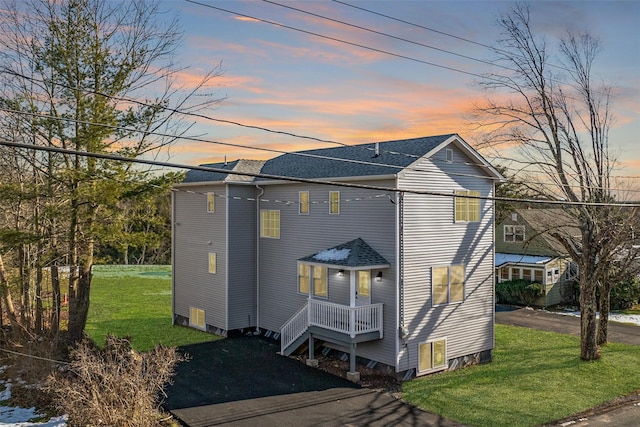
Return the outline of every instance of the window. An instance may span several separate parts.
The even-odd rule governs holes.
[[[299,214],[304,214],[308,215],[309,213],[309,192],[307,191],[300,191],[299,194]]]
[[[340,212],[340,192],[338,191],[331,191],[329,192],[330,214],[339,214]]]
[[[318,297],[322,297],[326,298],[328,296],[327,275],[327,268],[325,267],[313,266],[313,295]]]
[[[543,271],[541,270],[534,270],[534,281],[539,283],[543,283]]]
[[[211,192],[210,192],[208,193],[207,194],[207,212],[212,213],[215,211],[215,193]]]
[[[523,269],[523,280],[530,281],[532,281],[532,270],[528,269]]]
[[[521,278],[520,272],[520,268],[512,268],[512,280],[517,280]]]
[[[480,219],[480,199],[473,197],[479,197],[481,192],[477,191],[457,190],[455,193],[455,222],[478,222]]]
[[[418,367],[418,372],[424,372],[439,369],[443,369],[447,367],[446,344],[446,340],[443,339],[419,344]]]
[[[509,268],[503,268],[501,269],[500,270],[500,276],[501,280],[508,281],[509,279]]]
[[[525,226],[517,225],[504,225],[504,242],[524,242],[525,238]]]
[[[200,329],[205,329],[205,315],[204,310],[193,307],[190,307],[190,311],[189,322],[190,326],[196,327]]]
[[[357,294],[362,297],[369,297],[370,293],[371,275],[369,270],[358,270],[357,283]]]
[[[209,253],[208,256],[208,269],[209,273],[215,274],[216,272],[216,253]]]
[[[446,162],[451,163],[453,160],[453,150],[451,149],[446,149],[445,152]]]
[[[433,305],[437,305],[463,301],[464,299],[464,265],[452,265],[454,266],[436,267],[432,267],[432,283]]]
[[[266,238],[271,238],[280,239],[280,210],[261,210],[261,232],[260,236]]]
[[[298,268],[298,293],[309,295],[310,273],[310,265],[308,264],[299,263]]]

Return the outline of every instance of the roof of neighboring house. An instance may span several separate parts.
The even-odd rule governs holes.
[[[491,165],[455,134],[372,143],[326,148],[287,153],[266,161],[239,160],[231,162],[205,164],[200,166],[224,170],[219,172],[192,170],[187,172],[184,183],[233,181],[229,178],[234,175],[225,171],[241,171],[281,177],[309,179],[389,175],[393,175],[398,173],[443,144],[456,140],[459,144],[476,162],[485,166],[496,179],[504,179]],[[239,181],[263,181],[272,179],[267,177],[244,177]]]
[[[244,172],[251,174],[259,173],[265,161],[257,160],[252,160],[240,159],[235,161],[200,165],[214,169],[228,170],[230,172],[215,172],[192,169],[187,172],[183,183],[202,182],[250,182],[254,180],[254,176],[236,174],[230,173],[231,171]]]
[[[556,239],[551,236],[552,233],[558,233],[565,236],[571,236],[581,239],[581,230],[576,224],[576,219],[564,210],[555,208],[553,209],[524,209],[515,211],[538,233],[541,233],[540,237],[546,240],[550,247],[560,254],[564,254],[568,252]]]
[[[360,238],[320,251],[308,256],[297,259],[300,261],[339,267],[343,267],[346,269],[354,269],[367,267],[370,268],[387,268],[390,266],[389,262],[370,246]]]
[[[529,255],[515,254],[495,253],[495,267],[497,268],[502,266],[506,264],[545,264],[550,261],[554,259],[554,257],[546,256],[533,256]]]

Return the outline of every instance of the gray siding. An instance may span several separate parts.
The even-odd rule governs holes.
[[[393,197],[393,192],[378,191],[320,185],[292,184],[267,186],[260,208],[280,210],[281,220],[281,239],[260,238],[260,269],[259,273],[260,289],[260,327],[277,331],[306,302],[307,296],[297,294],[297,259],[360,237],[395,266],[395,205],[386,197],[374,197],[379,195],[388,194]],[[384,303],[384,340],[358,344],[358,355],[391,365],[395,365],[395,279],[396,273],[393,267],[384,271],[382,282],[372,281],[372,303]],[[349,302],[349,286],[348,273],[342,278],[337,277],[337,269],[329,269],[329,301],[344,304]],[[299,215],[298,210],[298,191],[309,190],[311,203],[309,215]],[[329,191],[340,190],[340,215],[329,215]],[[393,181],[368,183],[393,188]]]
[[[403,291],[404,323],[410,334],[407,340],[401,343],[398,359],[398,371],[417,368],[419,343],[436,339],[447,338],[447,355],[449,359],[491,349],[494,342],[494,251],[493,202],[481,200],[481,221],[470,223],[454,223],[454,198],[441,196],[406,194],[404,199],[403,240],[404,275]],[[404,189],[424,190],[450,194],[459,189],[477,190],[484,196],[493,196],[493,182],[489,179],[481,178],[486,174],[478,167],[465,164],[472,161],[455,149],[453,163],[444,162],[444,149],[437,153],[434,161],[421,159],[414,166],[424,172],[406,170],[399,181],[399,186]],[[433,307],[431,293],[431,268],[437,265],[465,264],[465,300],[461,303]]]
[[[228,329],[227,321],[226,256],[226,198],[215,197],[215,212],[211,213],[207,212],[206,193],[212,191],[218,194],[225,194],[225,185],[207,186],[189,187],[190,192],[186,192],[184,186],[174,193],[173,279],[174,283],[174,315],[180,315],[189,318],[190,306],[205,310],[205,321],[207,325],[217,328]],[[217,267],[215,275],[208,272],[208,252],[216,252]]]
[[[228,244],[228,296],[229,300],[228,311],[228,329],[231,330],[256,326],[256,247],[257,229],[256,202],[248,199],[255,199],[256,189],[252,186],[230,185],[228,189],[228,231],[229,235]]]

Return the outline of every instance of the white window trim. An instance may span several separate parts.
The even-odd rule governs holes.
[[[448,369],[448,346],[447,337],[440,338],[424,341],[418,343],[418,361],[416,369],[417,374],[421,375],[424,374],[436,372]],[[432,364],[431,368],[424,370],[420,370],[420,345],[431,344]],[[440,341],[444,341],[444,365],[436,367],[433,367],[433,344]]]
[[[445,149],[445,161],[448,163],[452,163],[453,161],[453,150],[451,149]]]
[[[212,252],[208,252],[208,272],[211,274],[216,274],[217,270],[217,257],[216,253]],[[212,269],[211,260],[213,256],[213,272]]]
[[[206,195],[206,208],[208,213],[214,213],[215,211],[215,193],[213,192],[207,192]],[[213,205],[213,209],[210,209],[210,201],[211,201]]]
[[[481,194],[479,190],[457,189],[453,193],[453,215],[454,223],[463,223],[461,224],[481,222],[482,218],[482,205],[481,200],[474,197],[481,197]],[[459,197],[465,201],[465,219],[457,219],[457,203]],[[471,201],[476,201],[478,204],[478,220],[470,220],[470,205]],[[478,194],[473,196],[474,198],[469,198],[471,192]],[[457,194],[459,193],[465,193],[463,194]]]
[[[299,191],[299,214],[302,215],[309,215],[310,213],[310,192],[308,191]],[[302,212],[302,208],[303,204],[302,199],[302,194],[306,192],[307,197],[307,201],[306,204],[307,208],[307,212]]]
[[[341,210],[340,203],[340,191],[330,191],[329,194],[329,214],[332,215],[339,215]],[[338,197],[337,204],[337,212],[332,212],[332,196],[333,194],[337,194],[337,199]]]
[[[202,330],[206,330],[206,318],[204,309],[199,308],[191,306],[190,305],[189,318],[189,325],[194,328]],[[196,316],[199,317],[200,312],[202,316],[202,319],[192,319],[192,313],[195,311],[198,316]],[[202,325],[199,324],[198,320],[202,320]],[[197,320],[194,323],[193,320]]]
[[[431,295],[432,307],[460,304],[466,300],[466,287],[467,283],[466,270],[466,265],[462,263],[458,264],[451,264],[435,265],[431,267]],[[447,296],[447,302],[436,304],[434,302],[434,292],[433,294],[434,287],[433,268],[439,268],[443,267],[447,267],[448,271]],[[451,301],[451,268],[456,266],[462,266],[463,270],[463,296],[462,300]]]
[[[262,238],[275,239],[280,239],[281,233],[281,221],[280,210],[268,209],[261,209],[260,212],[260,237]],[[278,212],[279,214],[278,229],[278,236],[266,235],[265,232],[263,214],[266,214],[268,212]]]
[[[311,265],[310,272],[311,279],[310,288],[310,294],[313,298],[318,299],[329,299],[329,271],[328,267]],[[316,268],[323,268],[325,271],[326,295],[317,295],[315,289],[315,281],[313,272]]]
[[[524,225],[504,225],[503,232],[503,241],[509,243],[520,243],[526,241],[526,230]],[[516,236],[518,236],[517,230],[522,230],[522,241],[516,239]],[[507,228],[511,228],[514,230],[510,233],[507,233]],[[507,240],[507,235],[512,236],[512,240]]]
[[[312,284],[311,273],[312,269],[310,264],[301,262],[299,262],[297,266],[297,285],[296,290],[297,294],[302,295],[310,296],[312,291]],[[308,280],[308,292],[301,292],[300,289],[300,265],[306,265],[310,268],[308,270],[309,272],[307,276],[306,276]]]

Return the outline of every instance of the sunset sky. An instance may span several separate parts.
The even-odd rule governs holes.
[[[500,32],[495,22],[498,14],[507,11],[511,3],[503,1],[347,1],[352,5],[405,21],[401,22],[333,1],[277,2],[285,5],[397,37],[393,38],[359,29],[263,1],[221,1],[199,0],[200,4],[183,1],[164,1],[161,9],[178,14],[184,32],[184,42],[175,60],[188,68],[182,75],[184,84],[194,81],[221,62],[224,75],[215,79],[214,93],[225,98],[217,110],[205,113],[215,118],[349,144],[456,133],[473,145],[477,138],[468,121],[470,109],[485,97],[473,75],[490,71],[491,51],[482,45],[495,45]],[[594,75],[615,86],[612,110],[616,119],[610,134],[611,150],[621,160],[616,175],[640,175],[640,1],[539,1],[531,3],[533,26],[551,40],[569,30],[578,32],[586,29],[601,39],[603,47]],[[290,151],[333,146],[329,144],[231,125],[201,120],[191,133],[210,140],[261,148]],[[183,140],[172,149],[171,161],[195,164],[242,158],[259,159],[274,157],[276,153]],[[258,18],[344,41],[350,44],[258,21],[249,17]]]

